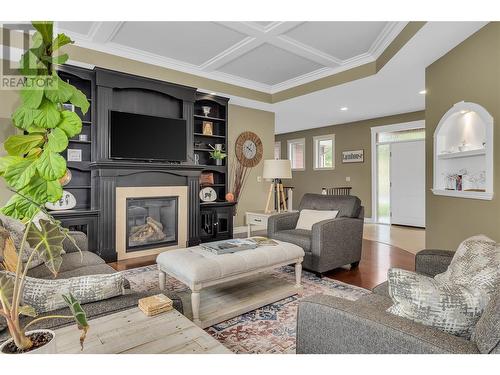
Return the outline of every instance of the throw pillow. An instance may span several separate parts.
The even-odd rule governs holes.
[[[395,314],[442,330],[449,333],[469,338],[475,326],[494,293],[499,289],[500,281],[500,244],[483,235],[471,237],[463,241],[459,246],[447,270],[443,273],[431,278],[411,272],[395,269],[389,270],[389,293],[395,304],[388,311]]]
[[[299,218],[296,225],[296,229],[312,230],[312,226],[317,223],[324,220],[333,219],[337,216],[339,210],[318,210],[302,209],[300,212]]]
[[[9,233],[11,237],[18,252],[21,247],[22,239],[24,234],[25,226],[22,222],[18,220],[5,215],[0,213],[0,226],[4,227]],[[21,255],[23,263],[26,263],[33,249],[29,243],[26,243],[24,249],[23,254]],[[36,267],[43,263],[43,260],[36,254],[33,258],[29,266],[29,269]]]
[[[98,301],[125,294],[125,290],[126,280],[121,272],[110,274],[94,275],[75,277],[66,279],[50,280],[27,277],[25,282],[23,294],[23,303],[34,308],[38,314],[58,309],[67,306],[61,295],[71,293],[82,304]]]
[[[500,353],[500,290],[498,290],[490,301],[474,329],[471,339],[477,346],[480,352],[485,354],[496,353]]]
[[[388,271],[389,294],[394,303],[387,311],[395,315],[429,326],[436,328],[448,333],[469,339],[473,328],[479,319],[488,302],[488,297],[482,290],[456,284],[441,284],[432,278],[409,271],[393,268]]]

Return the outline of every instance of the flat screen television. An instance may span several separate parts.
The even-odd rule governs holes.
[[[187,160],[187,145],[186,122],[185,120],[115,111],[110,111],[110,158],[114,159],[118,159],[158,161],[173,161],[178,162]]]

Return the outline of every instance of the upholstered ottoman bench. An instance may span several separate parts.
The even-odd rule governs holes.
[[[296,245],[280,241],[276,246],[261,246],[255,249],[246,250],[231,254],[217,255],[198,246],[185,249],[177,249],[158,254],[157,261],[159,272],[160,289],[165,289],[165,275],[169,274],[189,287],[191,291],[190,295],[193,322],[204,328],[298,293],[301,289],[301,266],[304,255],[303,249]],[[269,271],[277,267],[295,264],[295,283],[290,282],[281,277],[273,276]],[[189,309],[185,305],[184,310],[185,315],[190,317]],[[201,290],[205,291],[200,295]]]

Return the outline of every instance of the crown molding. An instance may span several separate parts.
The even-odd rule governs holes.
[[[286,23],[282,22],[273,22],[264,27],[253,22],[216,22],[224,26],[240,32],[244,32],[247,36],[241,41],[201,64],[196,65],[115,43],[110,41],[122,26],[123,22],[115,22],[110,24],[103,22],[96,22],[86,35],[72,32],[67,32],[79,46],[122,57],[179,71],[201,77],[271,94],[329,76],[374,61],[388,46],[407,24],[407,22],[389,22],[367,52],[346,60],[342,60],[299,42],[285,35],[287,31],[301,24],[301,22]],[[268,43],[325,66],[316,70],[273,85],[263,83],[215,70],[265,43]],[[97,36],[101,31],[105,33],[104,37]]]
[[[390,44],[401,32],[406,26],[410,22],[404,21],[402,22],[389,22],[375,40],[372,44],[370,48],[367,53],[371,55],[376,59],[381,55]]]

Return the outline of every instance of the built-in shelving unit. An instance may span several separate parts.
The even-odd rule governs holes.
[[[210,146],[221,145],[223,151],[227,153],[228,145],[227,139],[228,129],[228,98],[202,93],[197,93],[196,100],[194,104],[194,133],[193,131],[195,161],[204,168],[203,173],[212,173],[214,183],[200,185],[200,189],[209,186],[217,192],[217,200],[213,202],[200,202],[200,209],[201,227],[200,238],[202,242],[224,239],[232,237],[232,219],[234,203],[225,201],[225,196],[228,191],[228,174],[227,159],[223,159],[223,165],[216,165],[216,161],[210,158]],[[204,133],[204,127],[207,123],[212,134]],[[204,113],[204,108],[209,107],[211,111],[207,114]]]
[[[62,80],[71,84],[84,93],[87,97],[90,103],[89,111],[84,115],[77,107],[75,111],[82,120],[82,129],[81,133],[87,136],[87,140],[82,140],[78,138],[69,139],[68,149],[76,149],[81,150],[82,156],[82,161],[68,161],[67,166],[72,176],[71,180],[67,185],[63,186],[64,190],[69,192],[75,196],[77,202],[76,207],[70,210],[58,211],[52,211],[51,214],[57,219],[61,221],[62,225],[71,230],[81,231],[89,235],[89,247],[94,249],[97,245],[97,223],[99,211],[92,208],[91,199],[91,175],[90,164],[93,160],[93,146],[95,123],[95,105],[94,101],[95,93],[95,76],[93,71],[77,67],[64,65],[60,67],[58,74]],[[63,152],[63,156],[67,159],[67,152]]]
[[[85,116],[77,107],[76,112],[82,120],[82,129],[81,133],[87,136],[87,140],[82,140],[78,138],[73,138],[69,140],[68,149],[74,149],[81,150],[82,156],[82,161],[74,161],[68,162],[68,168],[72,175],[72,179],[63,189],[72,193],[76,197],[77,204],[74,210],[80,210],[85,211],[91,209],[91,174],[89,165],[92,160],[92,142],[94,117],[94,104],[92,100],[95,96],[94,73],[86,69],[70,66],[62,66],[58,73],[61,79],[71,84],[84,93],[91,104]],[[62,155],[67,159],[67,151]]]
[[[432,192],[436,195],[463,198],[489,200],[493,199],[493,118],[483,107],[475,103],[459,102],[454,105],[443,117],[439,123],[434,134],[434,175]]]

